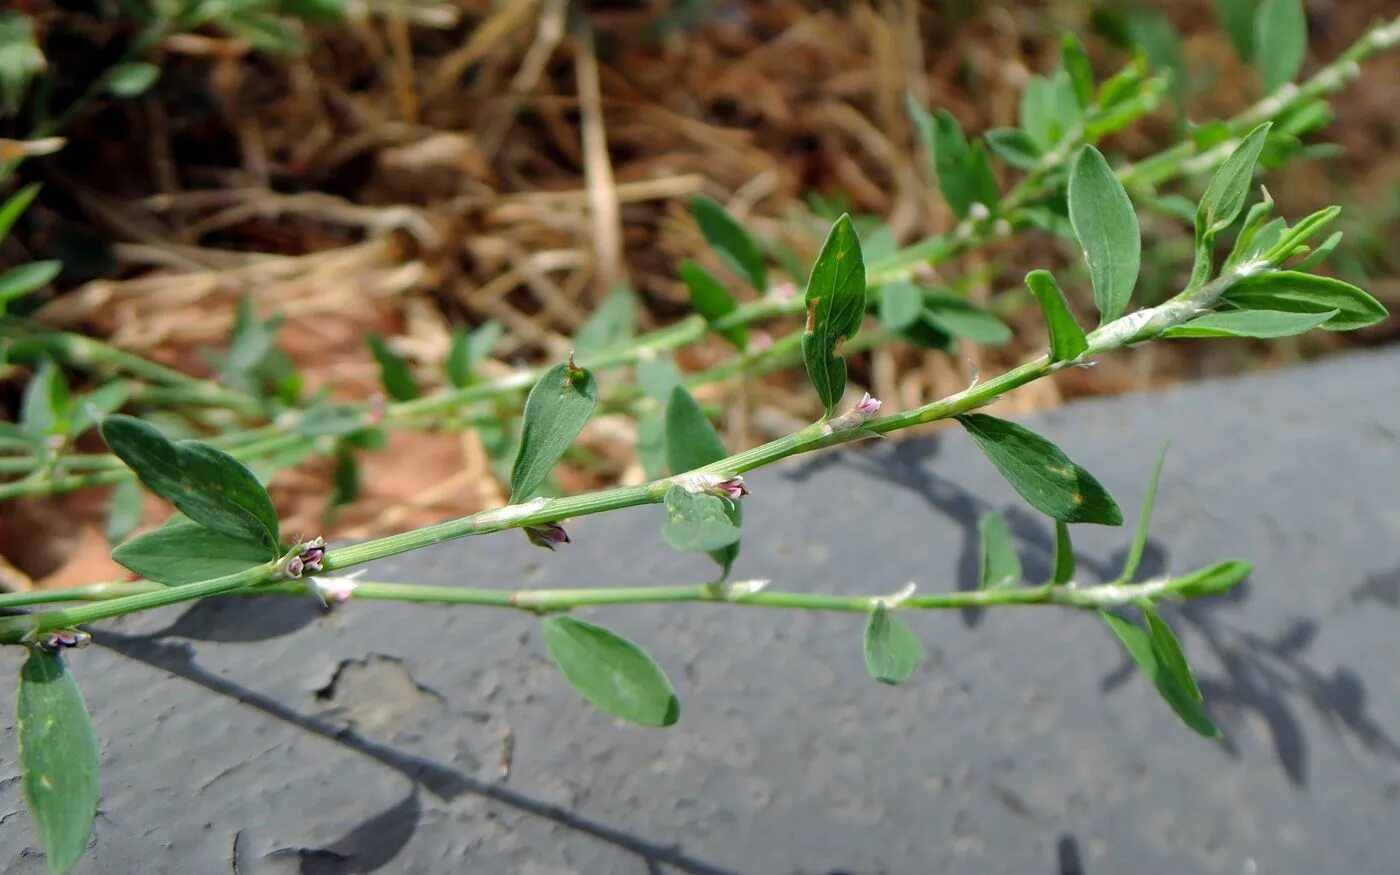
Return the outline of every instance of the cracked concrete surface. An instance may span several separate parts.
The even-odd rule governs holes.
[[[1400,352],[1337,359],[1313,368],[1189,387],[1159,395],[1075,405],[1030,421],[1113,491],[1132,522],[1157,446],[1172,439],[1146,569],[1180,571],[1232,555],[1254,559],[1258,571],[1235,595],[1170,611],[1226,740],[1212,745],[1181,727],[1092,617],[1043,609],[911,616],[930,655],[908,684],[891,689],[866,678],[860,651],[861,618],[695,606],[598,609],[584,614],[644,643],[670,674],[684,703],[680,724],[663,731],[623,725],[581,703],[546,660],[536,619],[524,614],[355,602],[326,617],[311,600],[226,600],[103,625],[95,647],[73,656],[103,745],[102,795],[93,846],[78,873],[434,873],[788,875],[1227,873],[1391,873],[1400,854],[1400,636],[1396,635],[1400,521]],[[914,579],[925,592],[973,584],[978,513],[1003,509],[1031,577],[1048,573],[1052,534],[959,433],[832,454],[753,474],[738,573],[812,591],[888,591]],[[550,556],[511,533],[445,545],[372,568],[373,578],[504,587],[679,582],[704,579],[707,559],[674,555],[661,544],[655,507],[573,522],[574,545]],[[9,697],[0,706],[0,870],[19,875],[44,871],[16,780]],[[1084,576],[1113,577],[1131,530],[1075,527]]]

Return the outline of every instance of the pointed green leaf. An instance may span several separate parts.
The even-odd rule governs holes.
[[[741,534],[739,527],[730,519],[729,508],[734,504],[718,496],[702,493],[691,493],[682,486],[674,485],[666,493],[664,500],[668,518],[662,528],[663,537],[672,548],[684,552],[700,552],[715,553],[736,544]]]
[[[636,296],[627,285],[618,285],[587,319],[574,338],[575,351],[582,353],[595,352],[611,349],[625,345],[635,334],[637,305]]]
[[[1131,582],[1139,569],[1145,550],[1149,532],[1152,513],[1168,445],[1164,442],[1159,454],[1148,482],[1139,519],[1125,564],[1118,580],[1123,583]]]
[[[682,383],[683,377],[682,372],[672,357],[665,353],[658,353],[651,357],[639,360],[635,367],[635,376],[638,387],[646,397],[664,403],[669,403],[673,390]]]
[[[1007,325],[991,313],[976,307],[956,295],[935,292],[926,295],[923,318],[936,328],[952,336],[965,338],[984,345],[993,346],[1003,345],[1013,338],[1012,330]]]
[[[112,559],[142,578],[167,585],[176,586],[238,573],[273,559],[262,544],[234,538],[214,532],[189,520],[166,525],[121,544],[112,551]]]
[[[10,270],[0,275],[0,313],[3,313],[8,302],[22,297],[48,284],[59,274],[63,264],[57,260],[45,260],[26,263]]]
[[[365,410],[355,407],[319,401],[304,411],[291,427],[294,432],[307,437],[341,437],[351,434],[368,425],[368,418]]]
[[[1220,732],[1211,721],[1202,704],[1180,680],[1157,649],[1150,635],[1140,627],[1130,621],[1106,612],[1100,612],[1100,616],[1118,638],[1128,653],[1157,688],[1159,693],[1189,728],[1208,738],[1220,738]]]
[[[1303,272],[1309,271],[1324,262],[1329,255],[1334,251],[1343,239],[1343,231],[1336,231],[1315,249],[1295,265],[1294,269]]]
[[[578,367],[571,361],[551,367],[531,389],[524,407],[521,441],[511,472],[511,501],[516,504],[531,498],[547,480],[558,461],[574,442],[597,407],[598,389],[592,372]]]
[[[1030,170],[1038,167],[1043,154],[1037,144],[1022,130],[1015,128],[999,128],[986,131],[983,137],[990,151],[1011,166],[1023,170]]]
[[[1071,222],[1089,268],[1096,303],[1105,323],[1120,317],[1126,309],[1139,274],[1141,251],[1141,240],[1137,216],[1125,190],[1101,153],[1091,145],[1081,150],[1071,173],[1068,191],[1068,203]]]
[[[1086,336],[1070,311],[1064,295],[1053,275],[1047,270],[1036,270],[1027,274],[1025,281],[1041,307],[1048,329],[1050,341],[1051,361],[1070,361],[1077,358],[1087,350]]]
[[[1231,225],[1242,210],[1252,184],[1256,164],[1267,138],[1271,123],[1266,122],[1253,129],[1214,174],[1198,206],[1195,221],[1195,231],[1198,249],[1196,265],[1193,270],[1192,285],[1199,286],[1209,275],[1213,239],[1216,234]]]
[[[1293,271],[1273,271],[1248,276],[1238,281],[1225,291],[1223,298],[1244,309],[1317,314],[1337,311],[1319,326],[1324,330],[1343,331],[1365,327],[1379,322],[1388,315],[1386,308],[1364,291],[1340,280]]]
[[[148,489],[170,502],[186,516],[212,530],[235,539],[255,542],[265,550],[268,558],[275,558],[281,551],[276,511],[265,489],[248,469],[231,456],[198,441],[170,442],[149,424],[128,416],[114,415],[103,420],[101,432],[108,446],[133,470]]]
[[[125,541],[140,524],[143,510],[143,495],[136,480],[126,480],[117,484],[111,491],[108,501],[108,509],[105,526],[105,535],[109,544],[115,545]]]
[[[53,360],[46,356],[40,360],[30,381],[26,388],[21,407],[21,421],[25,429],[35,441],[43,442],[47,437],[66,434],[71,404],[69,390],[65,378]]]
[[[16,11],[0,13],[0,115],[16,113],[23,102],[32,78],[45,67],[45,58],[36,41],[33,27],[28,16]]]
[[[667,474],[667,450],[665,415],[658,411],[650,411],[638,417],[636,451],[645,476],[649,480],[657,479]]]
[[[766,262],[760,248],[754,239],[722,205],[704,195],[696,195],[691,201],[691,211],[708,243],[728,266],[749,281],[754,289],[761,293],[767,292]]]
[[[1216,8],[1220,26],[1229,36],[1241,60],[1249,61],[1253,56],[1254,28],[1254,19],[1258,0],[1216,0]]]
[[[687,260],[679,265],[678,271],[689,292],[692,308],[710,324],[733,313],[737,308],[737,304],[729,292],[716,278],[697,263]],[[742,351],[747,345],[747,328],[741,324],[718,333]]]
[[[1042,152],[1048,152],[1056,146],[1063,132],[1060,128],[1055,117],[1054,88],[1048,78],[1034,74],[1027,82],[1020,99],[1018,117],[1019,127],[1026,133]]]
[[[967,174],[973,206],[980,205],[989,212],[993,212],[1000,199],[1000,189],[994,172],[989,161],[986,147],[982,141],[973,141],[969,147],[967,166]]]
[[[923,647],[921,641],[905,622],[888,610],[884,603],[880,601],[870,613],[864,632],[863,647],[867,669],[872,678],[882,683],[896,685],[906,680],[917,669],[923,658]]]
[[[960,219],[968,218],[975,191],[971,174],[971,158],[967,141],[957,120],[947,110],[941,109],[930,115],[910,98],[908,102],[909,109],[931,154],[936,178],[940,190],[954,215]]]
[[[120,409],[128,400],[133,390],[132,384],[123,379],[114,379],[79,397],[71,406],[71,420],[69,433],[76,438],[100,423],[102,419]]]
[[[379,366],[382,386],[387,396],[394,401],[407,401],[417,399],[421,393],[406,361],[391,349],[383,338],[375,333],[370,333],[367,338],[372,354]]]
[[[881,291],[878,308],[879,319],[885,328],[892,332],[900,332],[914,324],[922,315],[924,303],[924,291],[914,284],[906,281],[897,281],[884,286]]]
[[[979,588],[983,590],[997,590],[1017,587],[1022,579],[1022,566],[1008,530],[1004,516],[999,512],[990,512],[979,519],[979,530],[981,542]]]
[[[1238,310],[1211,313],[1163,332],[1162,336],[1168,338],[1234,337],[1259,338],[1276,338],[1301,334],[1321,326],[1338,314],[1338,310],[1330,310],[1319,313],[1295,313],[1265,310]]]
[[[76,682],[59,655],[32,647],[20,672],[15,715],[23,790],[52,872],[67,873],[86,850],[96,810],[98,794],[99,755],[87,708]]]
[[[495,320],[490,320],[470,332],[460,328],[453,330],[449,352],[444,364],[445,375],[452,386],[460,388],[470,385],[476,380],[475,367],[487,357],[505,332],[503,326]]]
[[[864,266],[860,245],[849,215],[842,214],[834,224],[812,269],[805,296],[808,315],[802,345],[806,370],[829,416],[845,391],[846,365],[840,354],[840,346],[856,334],[864,316],[866,291]]]
[[[1239,560],[1227,560],[1173,579],[1172,590],[1184,598],[1193,598],[1227,592],[1246,578],[1252,569],[1252,564]]]
[[[699,405],[684,387],[678,385],[673,387],[667,406],[666,421],[668,464],[674,475],[702,467],[725,457],[727,452],[719,436]]]
[[[1303,63],[1307,46],[1307,24],[1302,0],[1263,0],[1256,11],[1254,33],[1254,63],[1259,72],[1264,90],[1270,93],[1292,81]]]
[[[41,187],[39,183],[32,183],[22,188],[0,205],[0,241],[4,240],[19,217],[34,199],[37,195]]]
[[[108,73],[107,86],[110,93],[121,98],[133,98],[142,95],[155,85],[160,76],[160,68],[150,62],[132,61],[116,65]]]
[[[667,677],[653,658],[633,642],[603,627],[567,616],[545,617],[543,621],[545,641],[549,655],[571,686],[593,705],[614,716],[642,725],[662,727],[674,724],[679,717],[680,703]]]
[[[1061,38],[1061,65],[1068,76],[1078,103],[1081,108],[1087,108],[1092,105],[1095,88],[1095,81],[1093,69],[1084,46],[1080,39],[1073,32],[1066,32]]]
[[[1119,526],[1122,521],[1121,509],[1093,476],[1067,458],[1057,446],[1025,427],[984,414],[967,414],[957,418],[981,450],[1012,486],[1032,507],[1054,519],[1070,523],[1094,523]]]
[[[1161,662],[1181,688],[1187,692],[1198,702],[1203,701],[1203,696],[1176,636],[1153,606],[1143,606],[1142,610],[1152,644]]]
[[[1073,579],[1076,569],[1076,562],[1070,537],[1068,525],[1062,521],[1055,519],[1055,541],[1052,565],[1053,569],[1050,583],[1054,585],[1064,585]]]

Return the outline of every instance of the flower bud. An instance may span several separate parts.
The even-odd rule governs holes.
[[[47,631],[38,635],[35,641],[38,647],[51,653],[56,653],[68,649],[76,649],[88,646],[91,642],[91,635],[84,631],[73,629]]]
[[[858,403],[845,413],[828,421],[826,430],[828,434],[858,428],[878,413],[883,403],[866,392]]]
[[[559,544],[571,543],[571,539],[560,523],[551,522],[539,525],[525,527],[526,534],[532,544],[554,551]]]

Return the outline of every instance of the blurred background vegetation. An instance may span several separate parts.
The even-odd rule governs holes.
[[[45,257],[64,266],[44,291],[11,308],[37,324],[81,333],[194,375],[218,375],[235,321],[267,323],[281,376],[340,400],[365,400],[380,391],[381,370],[364,339],[376,334],[425,387],[440,383],[454,328],[500,325],[479,368],[487,379],[567,356],[590,314],[622,283],[635,290],[637,331],[661,327],[691,312],[676,266],[688,257],[729,278],[686,208],[697,192],[723,202],[787,269],[770,278],[798,286],[833,214],[849,209],[868,240],[904,244],[954,228],[904,103],[947,108],[970,135],[1015,124],[1026,84],[1056,67],[1063,32],[1079,34],[1101,80],[1140,54],[1171,78],[1168,101],[1103,145],[1118,160],[1145,157],[1264,96],[1252,51],[1253,0],[1145,3],[1013,2],[566,2],[562,0],[11,0],[0,17],[0,145],[45,152],[19,164],[6,189],[41,181],[42,192],[0,247],[0,268]],[[1369,60],[1362,78],[1332,100],[1332,119],[1263,180],[1287,217],[1342,203],[1344,239],[1329,268],[1394,308],[1400,301],[1395,235],[1400,207],[1400,55]],[[271,485],[288,530],[350,537],[394,531],[502,502],[496,471],[501,436],[481,422],[471,429],[391,432],[387,445],[358,456],[357,489],[328,516],[325,497],[344,485],[335,459],[313,459],[278,472]],[[1041,348],[1044,328],[1021,279],[1033,267],[1054,268],[1091,312],[1073,244],[1034,230],[939,265],[927,279],[989,309],[1014,330],[1007,343],[931,350],[895,341],[855,361],[851,378],[898,410],[962,389],[975,369],[993,373]],[[1157,344],[1037,383],[1002,404],[1011,412],[1315,358],[1348,346],[1386,343],[1400,333],[1392,321],[1355,334],[1314,333],[1281,341]],[[0,504],[5,586],[65,585],[120,575],[106,558],[103,489]],[[732,450],[785,433],[818,413],[799,368],[711,383],[695,393],[717,415]],[[595,420],[559,482],[566,491],[641,479],[634,419],[619,415]],[[1190,221],[1142,204],[1145,303],[1181,287],[1191,264]],[[1305,3],[1309,40],[1301,77],[1324,65],[1395,6],[1384,0]],[[728,361],[733,349],[715,336],[676,354],[690,373]],[[0,399],[13,420],[31,371],[9,366]],[[1187,179],[1172,190],[1193,197],[1204,181]],[[771,337],[797,326],[764,325]]]

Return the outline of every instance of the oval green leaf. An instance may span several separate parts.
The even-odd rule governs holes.
[[[123,415],[112,415],[103,420],[100,431],[108,445],[151,491],[170,502],[185,515],[209,529],[237,540],[250,541],[261,546],[269,559],[278,556],[281,550],[278,520],[273,504],[265,489],[249,469],[231,456],[198,441],[170,442],[148,423]]]
[[[15,713],[23,791],[46,853],[51,871],[66,874],[85,852],[96,811],[98,792],[99,757],[88,711],[78,686],[59,655],[32,647],[20,673]]]
[[[694,398],[679,384],[672,388],[666,411],[665,424],[667,464],[672,474],[679,474],[705,466],[725,457],[727,452],[718,434]],[[663,534],[671,545],[683,550],[701,549],[693,546],[683,547],[677,543],[703,543],[708,538],[723,541],[710,551],[710,555],[720,565],[722,577],[727,575],[740,550],[738,531],[742,523],[742,510],[738,502],[705,496],[718,501],[734,535],[728,541],[724,541],[725,534],[713,534],[724,531],[708,524],[703,527],[712,533],[703,536],[689,522],[678,522],[668,506],[668,519]],[[704,514],[707,518],[714,510],[712,503],[705,503]],[[701,508],[691,508],[687,515],[695,517],[701,513]]]
[[[861,324],[866,308],[865,272],[860,245],[849,215],[843,213],[834,224],[813,266],[805,295],[808,315],[802,345],[806,370],[829,416],[845,391],[846,365],[839,352],[841,344],[855,335]]]
[[[678,271],[689,292],[692,308],[708,322],[712,323],[729,315],[737,309],[736,301],[719,280],[694,261],[685,260],[679,266]],[[719,332],[719,334],[742,351],[747,345],[747,330],[745,326],[739,325]]]
[[[628,286],[620,283],[586,320],[574,337],[574,349],[580,353],[601,351],[623,346],[633,337],[635,331],[637,305],[636,296]]]
[[[111,554],[114,561],[143,578],[167,585],[176,586],[234,574],[269,561],[270,557],[262,545],[214,532],[192,521],[178,521],[141,535],[116,547]]]
[[[511,472],[511,502],[519,503],[533,496],[547,480],[558,461],[574,442],[597,407],[598,389],[593,374],[585,368],[578,367],[571,361],[551,367],[531,389],[524,407],[521,441]]]
[[[1292,313],[1321,314],[1336,311],[1317,327],[1332,331],[1346,331],[1373,325],[1388,316],[1386,308],[1363,290],[1340,280],[1294,271],[1275,271],[1248,276],[1238,281],[1225,291],[1223,298],[1247,310],[1282,311]]]
[[[1027,274],[1025,282],[1041,307],[1049,331],[1051,361],[1069,361],[1077,358],[1087,350],[1086,336],[1070,311],[1063,292],[1052,274],[1045,270],[1036,270]]]
[[[1068,197],[1069,217],[1089,269],[1095,300],[1104,323],[1117,319],[1126,310],[1140,270],[1141,240],[1137,216],[1127,193],[1102,154],[1092,146],[1085,146],[1074,163],[1069,182]]]
[[[394,401],[408,401],[418,398],[421,392],[405,360],[392,350],[383,338],[371,332],[367,338],[372,354],[379,366],[382,386],[387,396]]]
[[[1041,160],[1042,154],[1036,143],[1022,130],[1015,128],[999,128],[986,131],[983,136],[989,151],[1016,169],[1031,170],[1038,166]]]
[[[1194,680],[1189,681],[1178,674],[1180,667],[1173,662],[1170,656],[1161,652],[1151,635],[1140,627],[1128,620],[1106,612],[1100,612],[1100,616],[1117,637],[1129,655],[1154,685],[1161,696],[1185,724],[1194,731],[1208,738],[1218,738],[1221,734],[1206,712],[1201,701],[1192,692]]]
[[[996,511],[983,515],[979,521],[979,531],[981,542],[979,590],[997,590],[1015,588],[1022,580],[1022,566],[1009,532],[1004,516]]]
[[[1302,0],[1264,0],[1256,10],[1254,34],[1254,63],[1259,72],[1265,92],[1272,92],[1293,80],[1303,62],[1307,45],[1307,25]]]
[[[977,308],[965,300],[954,295],[934,293],[925,297],[926,307],[922,315],[924,319],[934,327],[952,336],[964,338],[988,346],[1003,345],[1012,339],[1013,333],[1007,325],[988,311]]]
[[[723,206],[705,195],[696,195],[691,201],[691,211],[707,241],[725,263],[729,267],[748,280],[759,293],[767,292],[766,261],[756,241]]]
[[[1162,336],[1168,338],[1196,338],[1219,337],[1274,338],[1298,335],[1319,327],[1338,314],[1338,310],[1330,310],[1319,313],[1295,313],[1265,310],[1240,310],[1212,313],[1165,331]]]
[[[601,626],[568,617],[548,617],[543,620],[545,640],[549,655],[571,686],[593,705],[610,714],[641,725],[662,727],[674,724],[681,713],[679,701],[667,677],[652,657],[631,641]]]
[[[132,61],[114,66],[108,73],[108,90],[112,95],[123,98],[132,98],[142,95],[155,85],[160,75],[160,68],[150,62]]]
[[[878,308],[878,315],[881,323],[888,330],[896,333],[905,330],[919,320],[923,312],[924,296],[923,290],[915,284],[905,281],[897,281],[884,286],[880,293]]]
[[[715,553],[736,544],[740,537],[740,529],[729,516],[729,509],[733,504],[718,496],[702,493],[693,493],[678,484],[667,489],[664,499],[667,517],[662,529],[663,538],[675,549],[685,552],[702,552]]]
[[[1015,490],[1035,509],[1054,519],[1069,523],[1092,523],[1117,526],[1122,523],[1122,513],[1115,501],[1092,475],[1074,463],[1054,444],[1023,426],[985,414],[969,414],[957,417],[972,439]]]
[[[920,640],[907,624],[897,617],[881,601],[870,613],[865,629],[863,643],[866,666],[871,677],[882,683],[893,685],[901,683],[913,674],[923,660],[923,648]]]

